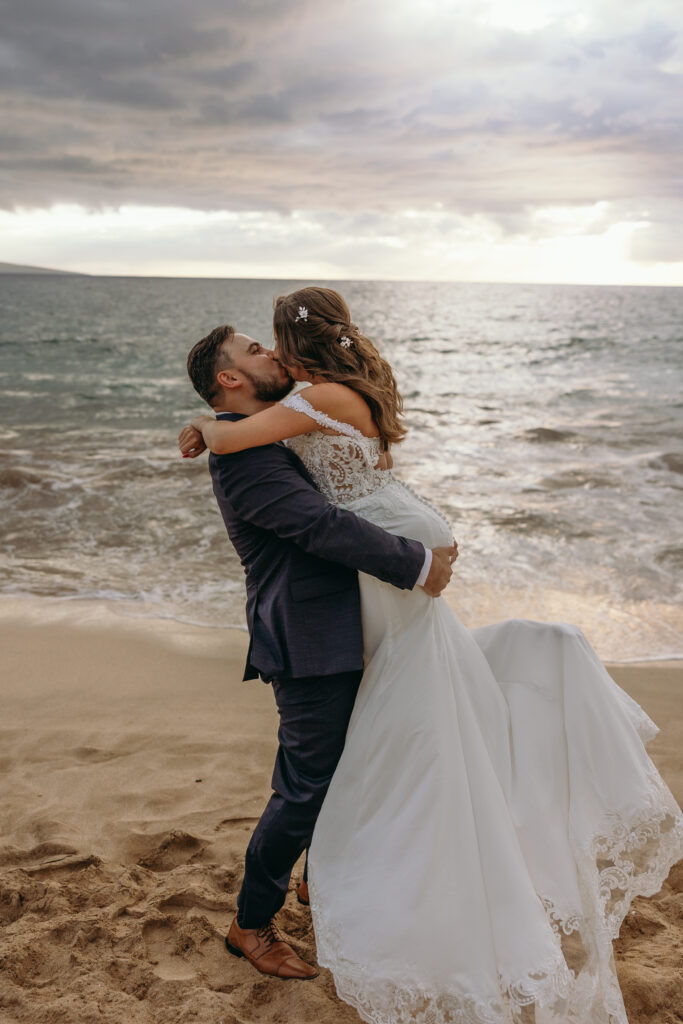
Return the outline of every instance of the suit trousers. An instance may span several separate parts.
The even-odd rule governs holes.
[[[293,679],[275,679],[271,680],[280,719],[278,734],[279,744],[272,779],[273,793],[255,829],[246,852],[244,880],[238,898],[238,924],[244,928],[257,928],[266,923],[284,904],[293,867],[303,851],[309,847],[317,817],[343,749],[347,728],[362,675],[361,670],[334,675]]]

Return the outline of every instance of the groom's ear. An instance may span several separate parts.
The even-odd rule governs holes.
[[[222,370],[217,374],[216,381],[224,388],[231,390],[241,385],[241,380],[234,375],[230,370]]]

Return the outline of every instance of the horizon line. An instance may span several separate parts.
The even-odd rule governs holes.
[[[558,280],[554,281],[537,281],[519,280],[511,281],[488,279],[468,280],[445,278],[421,279],[397,277],[376,277],[370,278],[348,277],[328,277],[315,278],[320,282],[433,284],[538,286],[585,287],[658,288],[683,288],[683,284],[662,283],[658,284],[645,283],[590,281],[575,282]],[[16,270],[6,271],[0,270],[0,278],[24,277],[71,276],[95,278],[159,280],[248,281],[298,282],[310,281],[310,278],[261,276],[212,276],[208,275],[121,273],[95,273],[77,270],[67,270],[59,268],[47,268],[18,264],[4,264],[16,267]]]

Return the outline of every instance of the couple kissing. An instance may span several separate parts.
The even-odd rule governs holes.
[[[332,970],[339,995],[372,1024],[401,1024],[424,1020],[440,1024],[510,1024],[534,1007],[537,1024],[589,1020],[594,1024],[627,1024],[611,946],[634,896],[655,893],[683,851],[683,815],[644,749],[657,730],[643,710],[613,681],[577,626],[513,619],[469,631],[442,596],[459,552],[446,517],[393,474],[391,449],[405,438],[401,399],[391,367],[355,323],[342,296],[330,288],[306,287],[275,300],[273,350],[225,325],[195,344],[188,357],[189,378],[214,415],[198,417],[182,430],[178,441],[184,457],[197,457],[208,447],[214,494],[245,573],[250,642],[244,679],[260,678],[273,689],[280,720],[270,799],[249,842],[236,916],[226,938],[227,949],[266,974],[305,981],[318,975],[282,938],[273,919],[285,901],[293,866],[306,851],[306,868],[297,896],[311,906],[319,964]]]

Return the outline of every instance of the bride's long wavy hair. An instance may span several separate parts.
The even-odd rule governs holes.
[[[342,383],[358,392],[367,402],[384,448],[403,440],[406,434],[402,419],[403,402],[389,363],[381,357],[374,344],[351,321],[349,309],[341,294],[329,288],[310,286],[276,298],[274,306],[274,332],[278,348],[278,357],[285,366],[298,367],[324,381]]]

